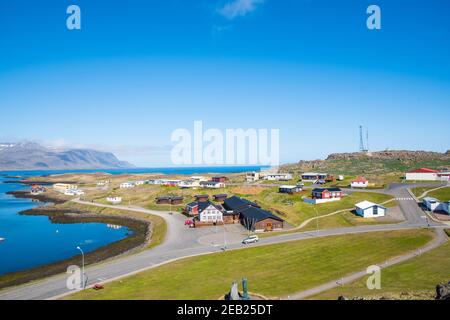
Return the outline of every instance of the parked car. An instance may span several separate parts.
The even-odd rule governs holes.
[[[259,237],[255,235],[252,235],[247,237],[241,242],[244,244],[248,244],[255,243],[259,241]]]

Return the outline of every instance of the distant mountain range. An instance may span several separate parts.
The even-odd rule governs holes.
[[[385,151],[345,153],[337,153],[329,155],[325,160],[316,160],[308,161],[302,160],[297,163],[282,165],[281,170],[299,173],[309,171],[331,172],[339,174],[377,174],[393,172],[404,172],[408,170],[423,167],[442,170],[450,168],[450,150],[444,153],[423,151],[393,150],[385,150]]]
[[[61,150],[45,147],[33,142],[25,142],[23,143],[0,143],[0,170],[64,170],[87,169],[104,169],[127,168],[133,168],[133,165],[125,161],[121,161],[113,154],[108,152],[104,152],[88,149],[67,149]]]

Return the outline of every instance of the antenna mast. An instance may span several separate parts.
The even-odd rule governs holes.
[[[361,124],[359,127],[360,144],[360,151],[363,152],[367,152],[368,150],[369,149],[364,146],[363,130],[363,126]],[[368,130],[366,135],[367,141],[367,145],[368,143]]]

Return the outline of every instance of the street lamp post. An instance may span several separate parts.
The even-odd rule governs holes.
[[[81,252],[82,258],[82,284],[84,290],[85,288],[85,269],[84,254],[83,250],[79,247],[81,246],[77,246],[77,249]]]

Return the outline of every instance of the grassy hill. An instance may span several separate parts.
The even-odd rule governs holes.
[[[412,169],[423,167],[427,167],[435,169],[446,169],[450,167],[450,150],[445,153],[418,151],[393,150],[395,151],[382,151],[366,153],[359,152],[355,153],[343,153],[331,154],[324,160],[303,161],[293,164],[289,164],[282,166],[282,170],[294,173],[299,173],[307,171],[321,171],[336,174],[352,175],[398,173],[400,174]]]

